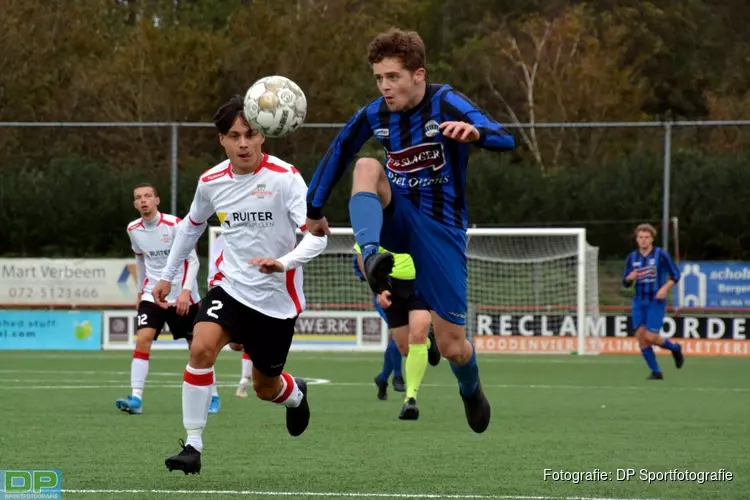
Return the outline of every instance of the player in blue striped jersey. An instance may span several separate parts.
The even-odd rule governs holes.
[[[469,426],[476,432],[482,433],[489,425],[491,409],[482,389],[473,345],[466,338],[467,287],[466,232],[468,223],[465,185],[470,144],[494,151],[514,150],[514,139],[493,119],[450,85],[426,83],[425,47],[418,34],[394,29],[377,36],[368,46],[368,57],[378,89],[382,95],[359,110],[348,122],[332,143],[309,184],[307,226],[315,234],[327,233],[329,228],[322,210],[332,191],[366,141],[374,136],[385,149],[385,167],[374,158],[359,158],[354,169],[352,195],[349,207],[351,225],[362,252],[367,281],[375,295],[390,288],[389,276],[395,260],[390,252],[378,253],[380,245],[394,252],[410,254],[416,267],[415,289],[421,300],[431,309],[438,348],[448,361],[457,379]]]
[[[632,301],[632,323],[644,358],[651,371],[650,379],[659,380],[664,378],[651,345],[655,345],[670,350],[678,369],[682,367],[684,362],[681,346],[660,335],[666,310],[666,300],[668,292],[680,280],[680,272],[667,251],[652,244],[657,232],[651,224],[640,224],[635,231],[638,248],[627,256],[623,275],[623,285],[628,287],[635,283],[635,291]]]

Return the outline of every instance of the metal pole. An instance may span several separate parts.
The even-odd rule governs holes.
[[[670,186],[671,164],[672,123],[667,121],[664,125],[665,129],[664,156],[663,179],[663,204],[662,227],[662,235],[663,239],[662,248],[668,252],[670,214],[669,210],[670,204]]]
[[[177,212],[178,181],[178,125],[174,122],[171,126],[171,213],[172,215],[179,216]]]

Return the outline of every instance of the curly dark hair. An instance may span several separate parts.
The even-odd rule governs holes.
[[[368,60],[371,65],[380,62],[386,58],[396,58],[400,59],[405,69],[412,72],[425,67],[426,62],[425,47],[423,41],[417,32],[413,31],[405,31],[393,28],[385,32],[377,35],[368,46]]]

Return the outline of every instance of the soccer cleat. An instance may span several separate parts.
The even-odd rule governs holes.
[[[417,420],[419,417],[419,409],[417,404],[415,398],[409,398],[403,405],[401,411],[399,415],[399,419],[404,420]]]
[[[394,256],[387,251],[382,253],[375,253],[368,256],[364,262],[365,274],[369,285],[374,294],[378,294],[386,290],[390,290],[391,286],[390,274],[394,265]]]
[[[479,382],[476,390],[473,395],[466,397],[458,391],[463,401],[465,409],[465,414],[469,425],[472,430],[477,433],[481,433],[485,431],[490,423],[491,413],[491,408],[489,403],[483,392],[481,382]]]
[[[201,453],[190,445],[185,446],[184,442],[181,438],[179,442],[183,450],[177,455],[169,457],[165,460],[165,464],[169,471],[180,470],[186,474],[199,474],[201,469]]]
[[[216,396],[212,396],[210,404],[208,411],[209,414],[215,414],[219,413],[220,407],[220,399],[218,395],[214,395]]]
[[[378,389],[377,398],[382,401],[387,400],[387,388],[388,384],[387,381],[383,381],[380,376],[376,376],[374,379],[375,384]]]
[[[394,391],[399,392],[405,392],[405,382],[402,376],[394,376],[392,380],[392,384]]]
[[[672,353],[675,363],[677,369],[679,369],[683,366],[684,362],[684,355],[682,354],[682,350],[681,346],[677,343],[677,350]]]
[[[116,400],[116,405],[117,409],[129,414],[134,415],[138,415],[142,414],[142,400],[138,398],[131,395],[128,395],[126,399],[121,398]]]
[[[299,406],[295,408],[291,407],[286,407],[286,424],[288,432],[294,437],[301,435],[306,429],[309,423],[310,417],[310,411],[308,403],[307,389],[307,385],[305,381],[296,377],[295,380],[299,389],[303,393],[303,398]]]
[[[432,325],[430,325],[428,336],[430,340],[430,347],[428,350],[428,361],[431,366],[437,366],[441,360],[441,356],[435,337],[434,333],[434,329]]]
[[[249,380],[246,378],[242,378],[239,383],[236,392],[236,396],[242,398],[247,398],[248,394],[249,384]]]
[[[650,376],[646,378],[648,379],[646,380],[663,380],[664,377],[662,373],[658,372],[652,372]]]

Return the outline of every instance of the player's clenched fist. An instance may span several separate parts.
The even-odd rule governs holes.
[[[278,273],[285,271],[283,264],[279,261],[271,258],[254,258],[250,260],[250,264],[253,265],[258,266],[260,271],[265,274]]]
[[[171,291],[171,283],[167,281],[163,280],[159,280],[155,286],[152,292],[153,297],[157,304],[161,307],[168,307],[167,298]]]

